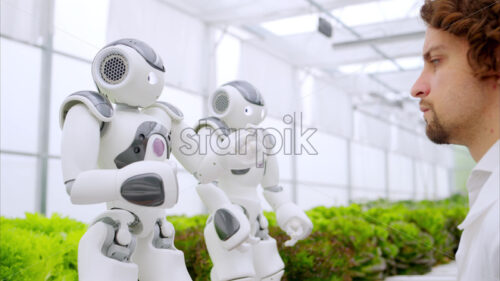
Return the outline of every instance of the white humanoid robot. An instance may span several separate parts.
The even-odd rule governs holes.
[[[197,188],[198,193],[209,210],[210,214],[204,232],[206,245],[214,266],[211,271],[211,281],[236,280],[280,280],[284,272],[284,264],[279,255],[275,239],[268,235],[268,223],[263,214],[256,186],[261,185],[263,189],[263,195],[276,213],[278,225],[292,238],[284,244],[292,247],[297,240],[303,239],[309,235],[313,226],[306,214],[286,196],[279,184],[279,169],[276,156],[268,152],[262,163],[254,162],[252,166],[247,168],[224,166],[219,166],[217,183],[209,183],[201,181]],[[256,127],[264,120],[266,113],[263,99],[258,90],[246,81],[233,81],[218,88],[209,98],[209,110],[212,117],[202,119],[194,131],[201,135],[211,128],[211,147],[225,147],[221,143],[231,140],[243,129],[261,130]],[[252,149],[234,156],[244,158],[243,163],[253,158],[247,154],[259,152],[259,143],[267,140],[257,137],[252,145]],[[244,138],[240,138],[237,147],[246,148]],[[271,145],[262,145],[263,153]]]
[[[157,102],[164,86],[164,68],[161,58],[145,43],[132,39],[122,39],[109,44],[98,52],[92,64],[92,75],[99,92],[87,91],[76,92],[65,99],[61,107],[60,122],[62,129],[62,168],[66,188],[73,204],[107,203],[107,211],[96,218],[80,241],[78,252],[79,281],[168,281],[186,281],[191,279],[186,268],[183,253],[174,247],[174,227],[166,218],[164,209],[174,206],[178,199],[178,188],[175,163],[168,159],[172,150],[171,136],[171,123],[183,119],[182,113],[170,104]],[[155,115],[160,110],[164,117],[158,119]],[[117,104],[114,109],[111,102]]]

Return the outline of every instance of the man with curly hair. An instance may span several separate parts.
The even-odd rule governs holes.
[[[477,164],[472,171],[467,184],[470,209],[466,219],[458,226],[463,231],[456,257],[458,272],[458,280],[476,281],[500,280],[500,193],[499,166],[500,158],[499,142],[500,134],[500,0],[426,0],[421,9],[421,16],[427,26],[425,41],[423,48],[424,68],[411,90],[412,96],[420,99],[420,107],[426,122],[426,133],[430,140],[438,144],[456,144],[466,146]]]

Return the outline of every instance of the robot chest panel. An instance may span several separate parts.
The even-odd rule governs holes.
[[[257,186],[261,182],[264,175],[264,168],[256,167],[251,167],[253,168],[249,168],[240,170],[231,170],[228,174],[228,178],[229,178],[233,181],[237,182],[242,185],[249,186]]]
[[[106,124],[101,137],[101,149],[99,157],[99,162],[102,168],[122,168],[134,162],[146,160],[155,160],[162,161],[169,158],[171,149],[170,140],[170,130],[153,117],[140,114],[132,114],[117,114],[112,122]]]

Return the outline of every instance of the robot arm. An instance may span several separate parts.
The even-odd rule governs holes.
[[[284,192],[282,187],[278,185],[279,173],[277,159],[275,155],[269,155],[267,158],[264,177],[261,184],[263,188],[263,195],[275,212],[279,227],[287,233],[291,238],[291,240],[285,242],[285,246],[292,246],[299,240],[306,238],[311,232],[313,227],[312,223],[303,210],[293,203]]]
[[[97,160],[99,151],[100,133],[100,129],[101,121],[96,118],[87,108],[84,104],[76,104],[69,109],[63,122],[62,143],[62,151],[61,156],[64,182],[68,193],[71,197],[72,202],[78,204],[85,204],[105,202],[115,200],[115,192],[103,187],[104,186],[114,185],[116,175],[116,171],[97,170]],[[82,185],[89,187],[82,189]]]
[[[183,119],[183,115],[181,111],[171,104],[164,102],[157,102],[144,110],[144,112],[157,118],[165,124],[170,124],[171,130],[171,141],[170,141],[172,152],[176,158],[188,172],[192,174],[202,183],[207,183],[213,181],[218,177],[221,170],[219,167],[221,165],[220,161],[214,153],[208,153],[205,155],[200,154],[200,143],[199,136]]]
[[[177,159],[182,163],[184,167],[198,179],[200,183],[208,183],[220,178],[222,172],[234,169],[245,169],[256,165],[256,145],[255,138],[250,137],[248,132],[236,132],[225,131],[213,124],[193,129],[182,123],[173,124],[177,128],[173,134],[174,139],[173,152]],[[244,149],[248,152],[244,154],[238,153]],[[241,140],[248,140],[246,143]],[[197,148],[191,150],[188,148]]]
[[[184,121],[182,120],[172,122],[172,152],[178,160],[188,172],[194,175],[200,183],[208,183],[217,179],[223,170],[222,165],[223,165],[222,160],[212,149],[207,148],[204,153],[201,152],[202,148],[201,136],[196,132]]]
[[[214,239],[220,242],[223,247],[229,250],[233,249],[241,245],[246,241],[250,241],[250,224],[243,210],[240,206],[231,203],[225,193],[212,183],[207,184],[199,184],[197,187],[197,191],[202,200],[207,207],[211,215],[206,227],[207,239]]]
[[[240,151],[244,148],[234,148],[240,146],[246,145],[240,141],[236,141],[236,134],[231,134],[228,128],[221,128],[214,118],[205,118],[210,121],[206,125],[195,129],[185,123],[181,111],[171,104],[163,102],[158,102],[146,109],[147,114],[150,114],[171,125],[171,138],[172,152],[185,169],[196,177],[200,183],[209,183],[217,179],[223,171],[231,169],[244,169],[255,165],[256,157],[256,141],[249,137],[250,143],[246,148],[248,152],[244,156],[231,154],[231,151]],[[224,132],[225,136],[221,138],[230,143],[227,147],[221,149],[213,142],[221,140],[219,132]],[[246,140],[248,132],[244,132],[239,137]],[[220,147],[226,146],[221,143]],[[213,133],[214,130],[218,132]]]
[[[157,161],[142,161],[131,164],[121,169],[98,169],[97,162],[99,152],[100,138],[101,116],[89,109],[89,104],[79,102],[75,103],[65,102],[62,107],[61,122],[63,128],[62,139],[62,160],[63,176],[67,190],[73,204],[90,204],[106,202],[117,200],[125,200],[136,205],[171,207],[176,203],[176,191],[169,187],[176,187],[175,175],[171,165]]]

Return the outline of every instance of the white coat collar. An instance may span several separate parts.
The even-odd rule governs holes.
[[[498,183],[500,155],[500,140],[498,140],[479,161],[472,171],[467,183],[467,189],[468,187],[470,209],[465,219],[458,227],[459,229],[463,229],[472,223],[488,209],[492,204],[500,199],[500,195]]]

